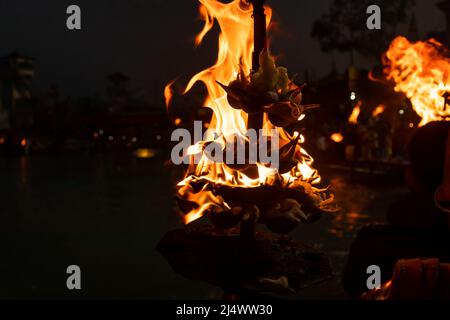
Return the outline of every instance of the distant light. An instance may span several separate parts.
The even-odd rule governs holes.
[[[160,141],[162,139],[161,135],[157,135],[156,137],[157,141]]]
[[[412,128],[414,128],[414,123],[409,123],[409,127]]]
[[[27,144],[27,139],[26,138],[22,138],[21,141],[21,143],[20,143],[22,147],[25,147]]]
[[[333,133],[330,137],[330,139],[337,143],[341,143],[344,139],[343,135],[341,133],[337,132],[338,133]]]
[[[405,113],[404,109],[400,109],[399,112],[400,115],[403,115]]]
[[[153,150],[145,148],[139,148],[141,149],[137,149],[134,153],[137,158],[151,158],[155,156],[155,152]]]
[[[108,139],[109,141],[113,141],[114,139],[114,137],[113,136],[109,136]]]
[[[6,139],[4,137],[0,137],[0,145],[5,143]]]
[[[96,138],[100,137],[99,136],[99,135],[96,131],[94,134],[93,132],[93,137]]]
[[[355,92],[351,92],[350,96],[350,100],[354,101],[355,99],[356,101],[356,93]]]
[[[306,114],[301,114],[298,119],[298,121],[299,121],[303,120],[306,116]]]
[[[181,124],[182,120],[181,118],[177,118],[174,120],[174,124],[177,126]]]
[[[126,141],[124,140],[126,140],[126,136],[124,134],[122,137],[122,140]]]
[[[386,107],[385,105],[381,104],[380,104],[373,110],[372,115],[372,117],[376,118],[377,117],[381,115],[385,111]]]
[[[103,135],[104,133],[104,131],[100,129],[99,132],[100,135]]]
[[[137,139],[136,137],[132,137],[131,141],[134,143],[138,140]]]

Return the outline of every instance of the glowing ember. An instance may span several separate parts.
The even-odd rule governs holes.
[[[445,120],[450,118],[450,106],[448,98],[450,91],[450,61],[448,49],[440,43],[433,39],[422,42],[411,43],[405,37],[397,37],[391,44],[389,49],[385,55],[385,71],[388,79],[394,80],[396,84],[395,89],[396,91],[405,93],[410,100],[415,111],[422,119],[419,126],[423,126],[429,122],[437,120]]]
[[[351,114],[348,119],[348,122],[352,124],[357,124],[359,115],[360,115],[362,103],[360,100],[355,106]]]
[[[189,81],[184,93],[188,92],[197,82],[201,82],[206,86],[208,94],[204,104],[214,112],[206,135],[201,142],[191,145],[187,152],[192,159],[184,180],[178,183],[177,197],[189,208],[184,216],[185,223],[189,223],[208,213],[220,215],[225,212],[232,216],[242,211],[240,202],[247,201],[249,197],[234,203],[227,200],[227,192],[237,189],[246,190],[268,187],[287,189],[293,191],[300,190],[307,195],[316,208],[325,209],[332,201],[332,196],[322,189],[311,186],[321,181],[316,169],[310,168],[313,160],[301,146],[305,138],[298,133],[290,134],[282,128],[285,124],[299,122],[305,116],[301,113],[312,106],[301,106],[301,88],[296,86],[289,78],[285,68],[275,66],[275,61],[266,48],[259,56],[260,69],[252,74],[252,54],[254,48],[252,6],[244,0],[235,0],[227,4],[216,0],[199,0],[201,16],[205,22],[204,29],[196,36],[195,45],[199,46],[204,38],[212,28],[216,20],[220,29],[217,63],[197,74]],[[262,129],[277,131],[279,138],[281,168],[272,168],[260,162],[236,166],[212,161],[203,153],[204,146],[212,142],[220,143],[233,142],[236,136],[247,141],[248,118],[250,103],[241,102],[246,99],[238,96],[243,92],[255,92],[274,103],[264,105],[264,113]],[[303,214],[298,201],[283,198],[267,211],[284,210],[294,221],[301,221],[298,217]],[[172,82],[166,86],[165,93],[166,103],[172,100]],[[265,6],[266,26],[270,25],[272,10]],[[261,209],[250,203],[258,214]],[[200,161],[193,161],[194,156],[200,156]],[[232,196],[239,199],[240,194]]]

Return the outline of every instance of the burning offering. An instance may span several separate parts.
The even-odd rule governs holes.
[[[256,224],[265,224],[271,232],[283,234],[290,232],[299,224],[306,224],[316,221],[323,213],[335,210],[332,194],[325,188],[318,187],[321,177],[312,166],[313,160],[303,147],[306,138],[297,131],[288,130],[289,126],[296,124],[305,117],[305,111],[318,105],[302,105],[302,89],[305,84],[298,85],[290,78],[286,68],[278,66],[268,47],[265,30],[270,24],[272,12],[270,8],[263,6],[264,0],[235,0],[226,4],[216,0],[200,0],[200,12],[206,24],[195,40],[198,46],[217,20],[220,28],[219,50],[216,64],[200,72],[190,80],[183,93],[187,93],[198,81],[205,85],[208,93],[204,105],[214,111],[208,129],[194,144],[177,149],[177,154],[172,153],[172,161],[185,160],[189,165],[184,179],[177,184],[176,198],[186,224],[191,224],[202,217],[207,217],[213,226],[209,227],[191,225],[185,230],[171,232],[161,241],[159,248],[176,270],[189,278],[200,279],[225,287],[230,291],[251,290],[293,291],[329,277],[330,268],[327,261],[320,252],[296,241],[256,232]],[[166,103],[172,102],[173,82],[165,88]],[[195,268],[189,261],[203,265],[201,269]]]
[[[318,219],[324,211],[333,210],[333,198],[326,188],[319,188],[320,176],[312,166],[313,160],[302,146],[306,138],[298,132],[288,132],[287,127],[302,120],[306,110],[317,107],[316,105],[302,105],[302,85],[297,85],[290,79],[286,68],[277,66],[267,46],[266,29],[271,20],[271,9],[263,6],[263,1],[250,1],[236,0],[227,4],[214,0],[201,0],[200,12],[206,24],[195,40],[198,46],[217,20],[220,27],[219,50],[216,64],[200,72],[191,79],[184,92],[188,92],[199,81],[206,85],[208,96],[204,104],[214,112],[209,128],[201,140],[185,149],[181,157],[189,157],[189,168],[184,179],[177,185],[177,200],[183,212],[183,220],[188,224],[206,215],[218,229],[228,229],[241,224],[241,233],[255,229],[247,225],[253,225],[257,222],[266,224],[270,230],[280,233],[290,232],[298,223],[309,223]],[[166,101],[171,102],[171,83],[166,88]]]

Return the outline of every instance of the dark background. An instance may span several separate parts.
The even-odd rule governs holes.
[[[158,99],[164,84],[181,74],[191,75],[213,63],[216,56],[215,37],[211,34],[199,49],[194,50],[193,41],[196,34],[202,27],[202,22],[198,20],[198,3],[194,0],[151,0],[125,0],[67,1],[42,0],[36,1],[23,0],[11,1],[5,0],[0,2],[0,55],[5,55],[16,49],[22,54],[36,58],[36,76],[35,81],[37,88],[44,89],[56,82],[64,94],[73,96],[88,95],[100,95],[104,94],[105,76],[116,71],[122,72],[130,77],[134,91],[152,101]],[[274,20],[277,24],[277,31],[272,49],[279,58],[279,64],[286,65],[291,72],[302,74],[307,70],[313,78],[320,78],[330,70],[333,58],[337,61],[338,71],[344,71],[348,64],[348,55],[322,53],[318,42],[310,37],[312,23],[328,10],[331,0],[301,0],[268,0],[268,4],[274,8]],[[434,4],[439,1],[417,0],[415,10],[419,34],[423,36],[427,33],[445,29],[445,17]],[[82,12],[82,31],[69,31],[66,27],[66,8],[72,4],[80,5]],[[358,62],[362,67],[367,64],[360,56]]]

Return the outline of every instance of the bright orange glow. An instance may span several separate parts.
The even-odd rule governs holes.
[[[341,143],[344,139],[343,135],[340,133],[333,133],[330,138],[332,138],[330,139],[337,143]]]
[[[181,124],[182,123],[182,119],[181,118],[177,118],[174,120],[174,124],[177,126]]]
[[[136,157],[139,158],[145,159],[146,158],[151,158],[155,156],[155,152],[153,150],[145,148],[142,148],[138,149],[134,152]]]
[[[217,82],[226,85],[240,77],[248,81],[252,81],[250,73],[252,66],[253,40],[253,29],[252,6],[241,0],[237,0],[227,3],[215,0],[200,0],[200,16],[205,22],[203,30],[199,33],[195,40],[195,45],[199,46],[216,21],[220,28],[217,63],[194,75],[183,93],[187,93],[197,82],[201,82],[206,86],[208,95],[203,105],[213,110],[213,115],[208,127],[210,133],[205,140],[190,147],[187,152],[191,157],[202,152],[202,147],[205,143],[215,140],[218,135],[224,141],[234,141],[235,135],[244,137],[247,130],[247,112],[231,107],[228,101],[226,92]],[[206,212],[215,208],[226,210],[231,209],[223,198],[214,194],[209,188],[194,192],[191,183],[200,180],[210,182],[216,186],[225,186],[253,188],[270,183],[267,181],[282,181],[286,187],[298,188],[300,184],[307,184],[307,189],[320,199],[323,190],[314,188],[310,185],[321,181],[317,171],[311,167],[313,160],[301,146],[305,138],[301,136],[295,148],[295,155],[298,162],[289,172],[281,174],[275,169],[269,168],[261,163],[257,163],[258,177],[251,177],[244,173],[223,163],[215,163],[202,154],[200,161],[196,165],[192,160],[185,178],[178,185],[178,198],[194,203],[198,206],[184,216],[184,222],[189,223],[201,217]],[[280,147],[296,139],[279,127],[274,126],[265,114],[263,122],[263,129],[276,129],[279,133]],[[166,86],[164,93],[168,104],[172,99],[172,82]],[[272,14],[271,8],[265,6],[266,23],[269,28]],[[265,62],[274,63],[273,58],[267,54]],[[285,87],[291,85],[289,78],[285,75]],[[281,74],[282,69],[274,69]]]
[[[419,126],[423,126],[429,122],[437,120],[445,120],[450,118],[450,107],[449,100],[444,97],[450,93],[450,61],[448,49],[440,43],[433,39],[413,43],[402,37],[397,37],[391,44],[385,56],[385,62],[386,66],[385,71],[387,78],[395,81],[395,90],[406,94],[416,112],[422,119]]]
[[[372,117],[376,118],[377,117],[383,113],[384,113],[385,109],[386,109],[385,105],[381,104],[379,105],[374,109],[372,113]]]
[[[359,115],[360,115],[362,102],[360,100],[355,106],[351,114],[348,119],[348,122],[352,124],[357,124]]]
[[[22,138],[20,143],[22,147],[25,147],[27,144],[27,139],[26,138]]]

